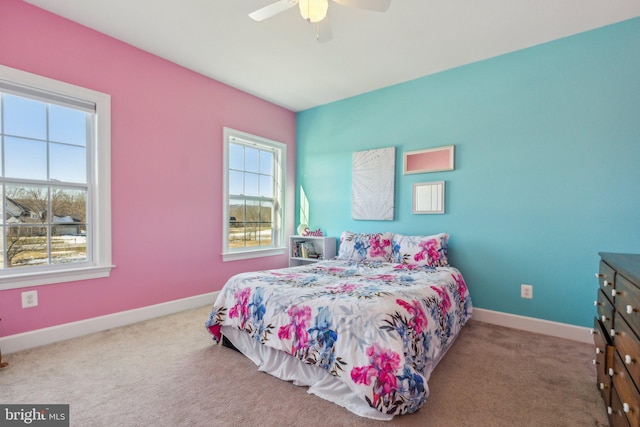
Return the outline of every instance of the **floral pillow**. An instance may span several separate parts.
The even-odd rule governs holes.
[[[371,233],[367,234],[344,231],[340,237],[340,244],[337,259],[345,260],[364,261],[375,261],[392,262],[392,238],[393,234],[388,232],[382,233]]]
[[[449,266],[448,261],[447,252],[449,235],[445,233],[429,236],[407,236],[396,234],[393,237],[392,258],[395,263],[411,265],[423,265],[435,267],[442,266]]]

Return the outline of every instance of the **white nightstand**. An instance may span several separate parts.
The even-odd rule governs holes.
[[[325,259],[333,259],[336,255],[336,237],[303,236],[295,235],[289,237],[289,266],[298,266],[316,262]],[[311,243],[315,252],[319,255],[319,258],[308,257],[310,256],[302,249],[303,243]]]

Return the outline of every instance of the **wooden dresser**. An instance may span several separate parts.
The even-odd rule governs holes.
[[[608,411],[611,427],[623,426],[640,427],[640,255],[632,254],[600,253],[601,260],[597,276],[599,280],[599,288],[595,304],[597,308],[597,316],[594,321],[595,362],[597,369],[597,386],[601,393]]]

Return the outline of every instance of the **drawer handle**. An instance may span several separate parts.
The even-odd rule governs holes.
[[[625,355],[625,363],[628,364],[628,365],[633,363],[634,361],[630,355]]]
[[[630,411],[630,407],[628,403],[623,403],[623,410],[625,413],[629,413]]]
[[[595,277],[598,278],[600,278],[604,276],[600,273],[595,273]]]
[[[616,329],[611,329],[610,332],[610,336],[613,337],[614,337],[616,333],[615,330]]]
[[[601,320],[603,323],[607,321],[609,319],[604,315],[602,315],[601,318]]]
[[[608,415],[612,415],[613,413],[612,407],[610,405],[609,407],[608,405],[607,410]]]
[[[607,388],[607,387],[604,383],[600,382],[599,385],[600,390],[603,390]]]
[[[601,303],[596,300],[594,302],[594,306],[600,306],[603,304]]]
[[[602,353],[601,349],[596,347],[595,352],[597,354],[598,354]]]
[[[592,362],[593,365],[597,365],[600,363],[595,359],[593,359]]]
[[[626,312],[627,314],[631,314],[636,311],[631,305],[627,305],[626,308]]]
[[[614,372],[613,368],[609,368],[608,373],[610,377],[613,377],[614,376]]]
[[[606,280],[603,281],[603,286],[606,287],[610,286],[610,283]]]

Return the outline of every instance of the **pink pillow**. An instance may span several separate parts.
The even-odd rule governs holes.
[[[391,262],[392,258],[392,238],[393,234],[388,232],[382,233],[356,233],[345,231],[340,235],[340,244],[337,258],[342,260],[369,261],[376,261]]]
[[[394,234],[393,239],[392,257],[394,263],[413,265],[423,265],[435,267],[442,266],[448,266],[448,241],[449,235],[445,233],[428,236],[406,236],[398,234]]]

